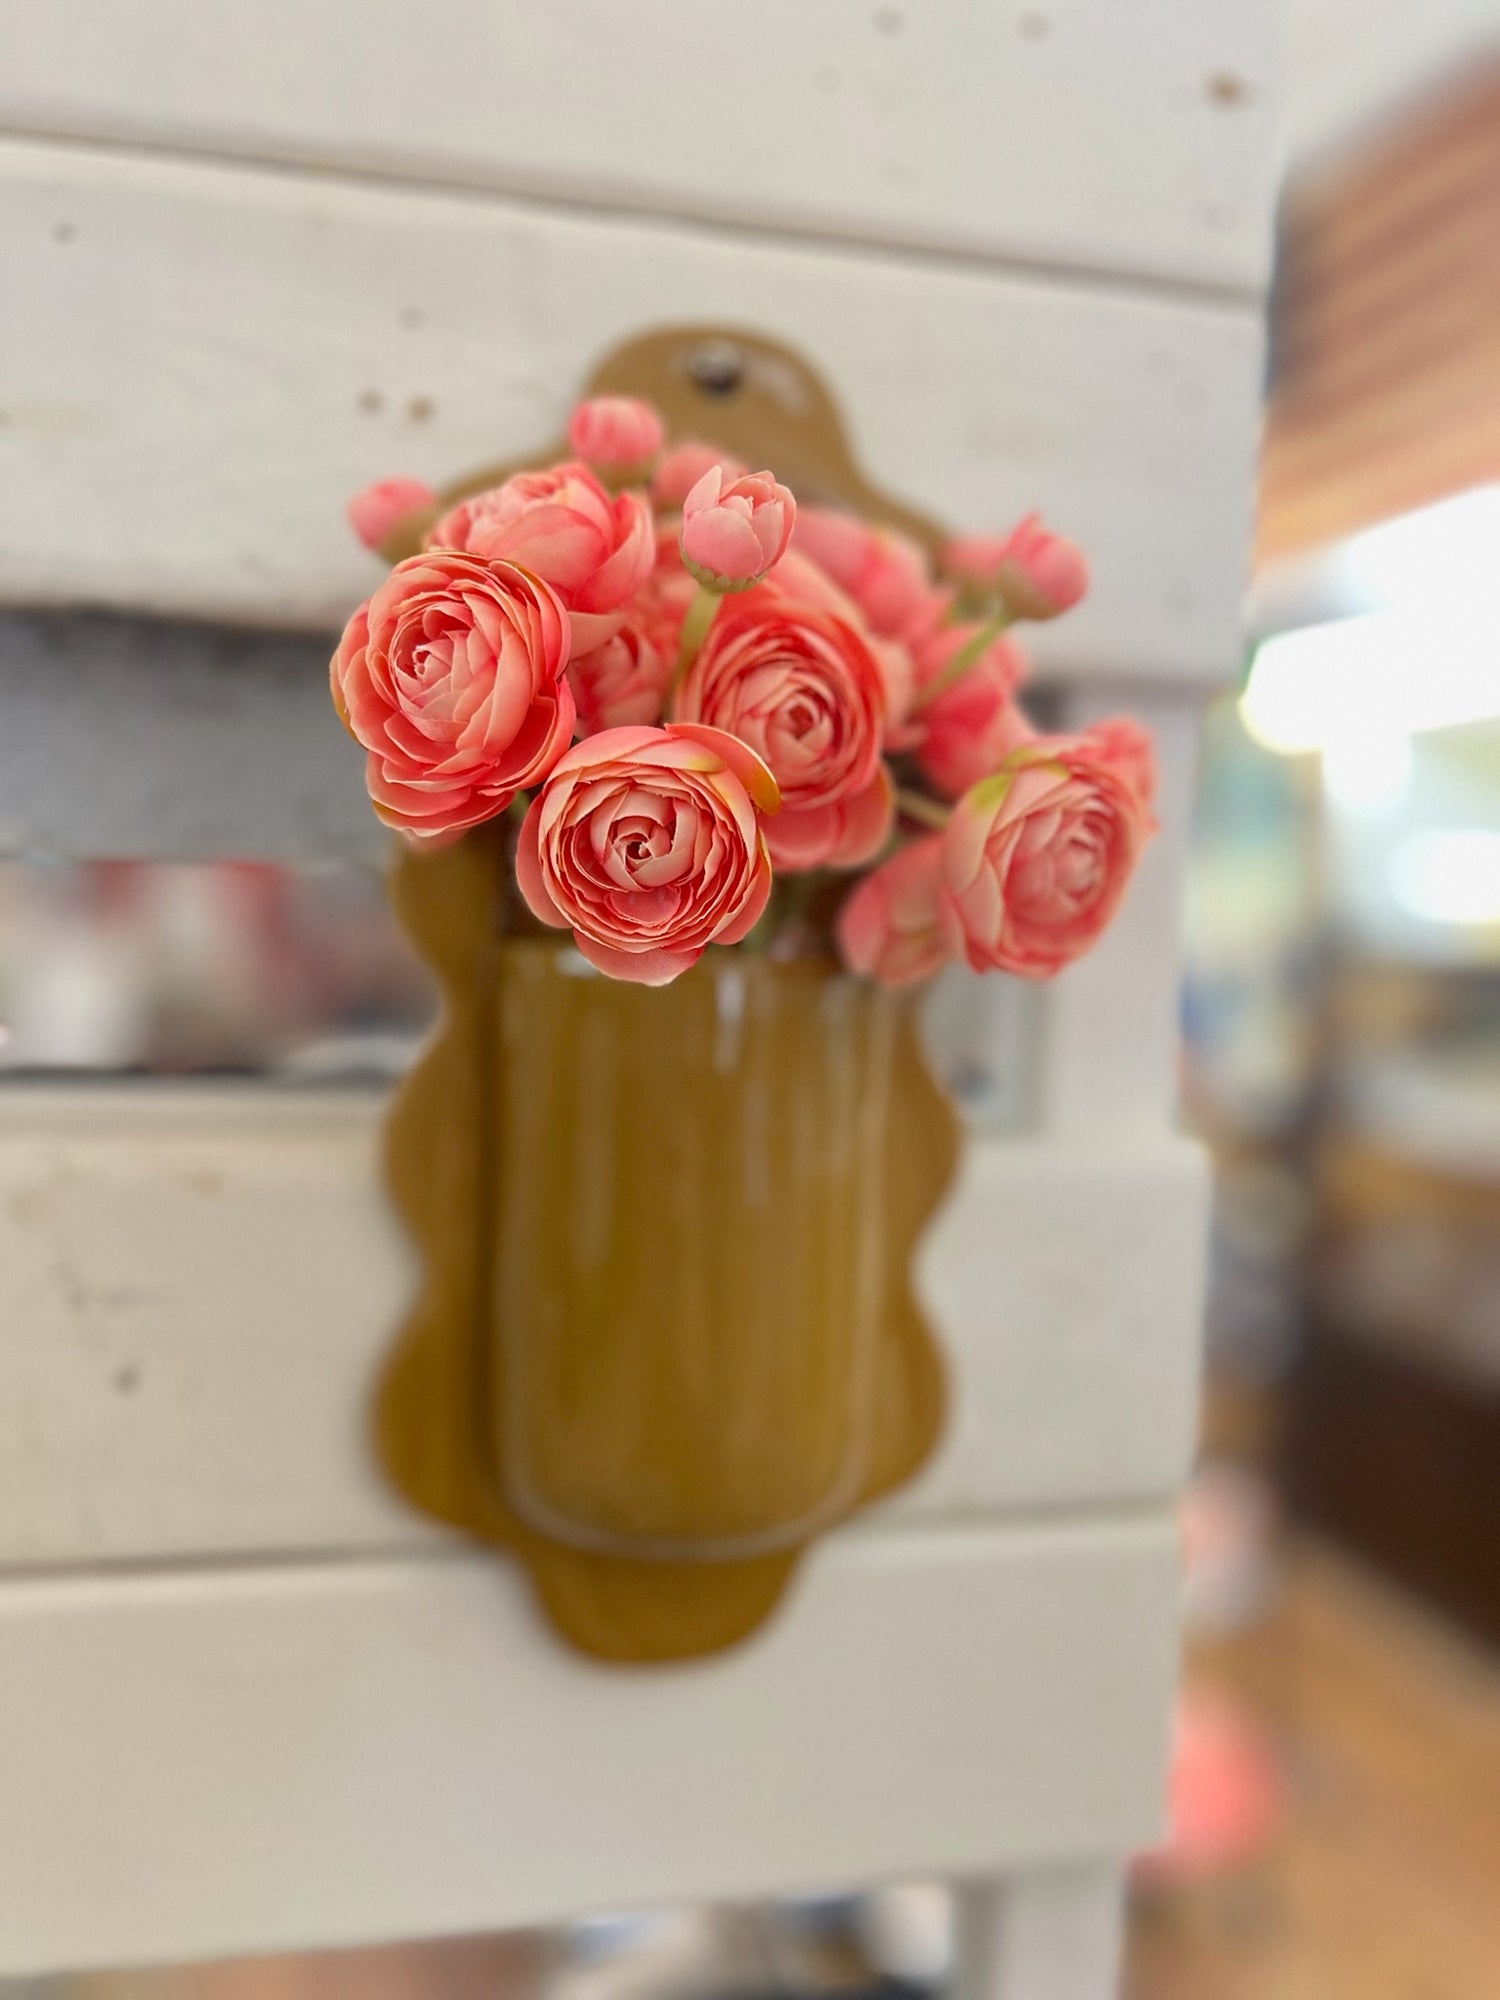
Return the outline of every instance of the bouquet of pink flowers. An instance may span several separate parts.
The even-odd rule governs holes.
[[[693,965],[710,943],[795,951],[831,937],[848,968],[894,985],[921,980],[951,958],[1036,979],[1053,975],[1095,941],[1115,909],[1153,819],[1150,741],[1125,717],[1075,735],[1039,734],[1017,700],[1026,665],[1009,627],[1066,612],[1087,586],[1082,553],[1030,516],[1005,537],[951,540],[935,573],[911,539],[843,512],[798,504],[769,471],[750,472],[700,442],[665,447],[658,413],[637,399],[604,397],[579,404],[569,424],[570,462],[524,472],[436,514],[421,553],[400,562],[348,623],[331,664],[333,696],[343,723],[367,753],[367,785],[378,816],[415,843],[442,844],[499,815],[515,814],[514,878],[539,923],[571,931],[581,954],[612,977],[661,985]],[[372,548],[409,514],[437,511],[436,496],[415,481],[388,481],[356,497],[350,518]]]

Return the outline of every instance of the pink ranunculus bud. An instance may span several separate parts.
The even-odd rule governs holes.
[[[950,541],[944,552],[944,567],[954,579],[998,596],[1013,617],[1033,621],[1050,619],[1073,607],[1085,594],[1088,583],[1088,562],[1076,544],[1046,528],[1038,514],[1027,515],[1006,537],[960,537]]]
[[[367,548],[378,550],[398,523],[408,515],[437,505],[437,495],[424,482],[407,478],[393,478],[374,483],[352,496],[346,507],[347,517],[358,538]]]
[[[661,417],[652,405],[637,397],[601,396],[581,401],[571,413],[567,433],[569,448],[577,458],[602,471],[617,475],[644,470],[661,449],[664,433]]]
[[[405,559],[349,621],[330,666],[334,703],[348,731],[367,752],[367,785],[378,817],[415,840],[446,839],[503,811],[518,791],[541,781],[566,749],[574,730],[575,706],[565,673],[570,651],[569,616],[553,591],[536,577],[508,562],[489,562],[452,550],[437,550]]]
[[[663,728],[620,727],[587,737],[565,754],[530,807],[521,832],[516,867],[518,885],[532,913],[545,925],[572,929],[578,949],[596,968],[616,978],[652,985],[666,984],[694,964],[709,943],[734,944],[747,934],[764,910],[773,877],[760,817],[777,809],[777,789],[769,771],[745,744],[717,730],[676,723]]]
[[[942,858],[942,835],[934,832],[910,842],[860,880],[840,909],[835,930],[842,959],[849,969],[894,987],[931,977],[949,958],[940,923],[939,898]]]
[[[1023,654],[1008,635],[995,638],[956,682],[945,689],[914,717],[915,753],[924,776],[942,797],[954,800],[998,768],[1011,751],[1037,734],[1014,697],[1027,669]],[[978,628],[968,623],[942,627],[914,651],[919,686],[936,677],[952,656],[968,643]]]
[[[976,971],[999,970],[1034,979],[1050,978],[1093,945],[1114,913],[1151,826],[1148,811],[1116,770],[1095,755],[1084,737],[1038,737],[1012,752],[998,772],[982,780],[960,799],[943,834],[942,919],[948,946]]]
[[[716,465],[720,467],[726,482],[744,477],[747,470],[738,460],[699,440],[685,440],[664,452],[654,470],[651,482],[652,497],[658,508],[680,512],[688,494],[703,476]]]
[[[727,601],[676,693],[674,716],[728,731],[750,745],[772,772],[781,793],[781,810],[766,831],[773,862],[789,872],[821,867],[852,867],[871,858],[884,842],[893,819],[891,780],[881,757],[888,697],[881,666],[861,630],[818,606],[786,601],[775,591]]]
[[[594,649],[623,623],[628,606],[652,570],[656,552],[652,511],[643,493],[627,492],[611,498],[586,465],[567,463],[547,469],[521,473],[454,506],[435,523],[427,536],[427,548],[454,547],[485,559],[511,561],[550,584],[570,613],[573,648],[580,652]]]
[[[939,624],[948,600],[934,590],[925,554],[915,542],[897,530],[873,527],[853,516],[827,508],[807,507],[800,509],[793,537],[794,551],[816,563],[854,602],[876,636],[907,641]]]
[[[793,495],[766,470],[727,479],[723,465],[716,463],[703,474],[684,499],[680,547],[684,564],[700,585],[717,592],[742,591],[760,581],[788,548],[797,509]]]
[[[993,591],[999,567],[1008,550],[1009,536],[964,535],[950,538],[941,550],[940,565],[943,573],[959,585],[983,591]]]

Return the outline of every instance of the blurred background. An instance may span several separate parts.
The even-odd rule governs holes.
[[[1137,1865],[1127,1989],[1133,2000],[1236,2000],[1239,1995],[1478,2000],[1500,1992],[1500,782],[1500,22],[1485,0],[1290,0],[1287,136],[1260,503],[1243,678],[1210,712],[1199,791],[1182,994],[1181,1116],[1212,1147],[1217,1173],[1201,1465],[1184,1510],[1188,1668],[1179,1721],[1171,1839]],[[119,863],[0,865],[0,1063],[17,1076],[88,1072],[272,1074],[313,1083],[392,1078],[409,1063],[432,1010],[428,980],[395,931],[372,871]],[[600,1923],[547,1942],[525,1939],[8,1988],[80,1995],[933,1990],[952,1949],[943,1892],[919,1884],[866,1902]]]

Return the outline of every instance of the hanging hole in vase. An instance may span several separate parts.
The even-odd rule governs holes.
[[[732,395],[742,386],[745,370],[745,358],[740,346],[726,339],[706,342],[694,349],[687,360],[687,373],[700,392],[719,400]]]

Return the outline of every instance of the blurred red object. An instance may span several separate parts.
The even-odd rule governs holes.
[[[1163,1843],[1138,1855],[1132,1865],[1132,1880],[1139,1888],[1164,1889],[1210,1882],[1247,1869],[1260,1859],[1276,1839],[1286,1817],[1286,1795],[1274,1750],[1251,1715],[1223,1695],[1186,1690],[1179,1696],[1169,1786],[1169,1831]]]

